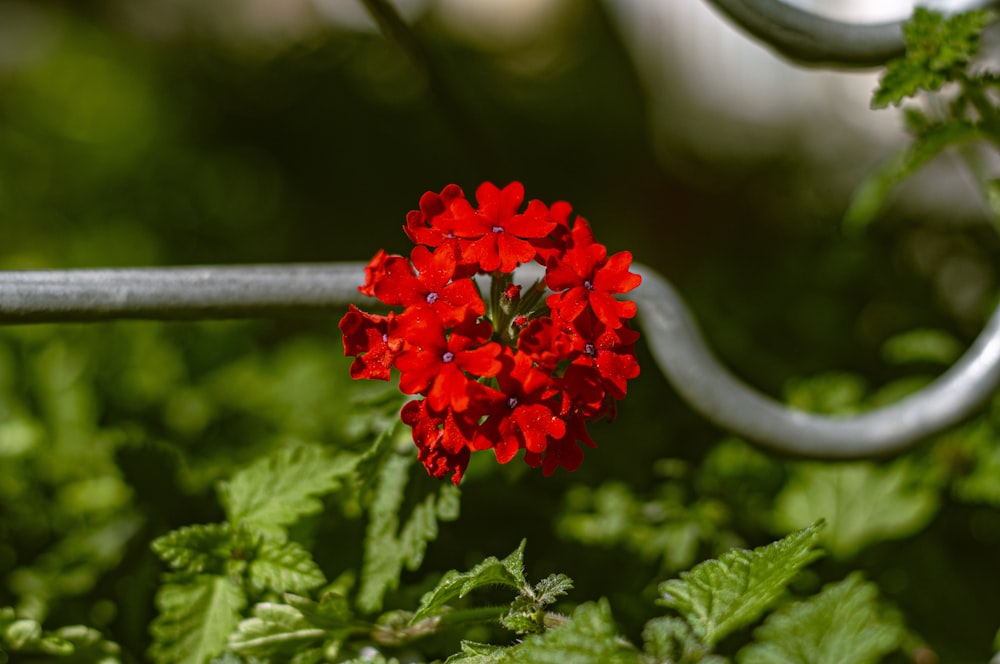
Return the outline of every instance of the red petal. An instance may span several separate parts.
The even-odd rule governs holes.
[[[626,250],[612,255],[604,265],[597,270],[594,277],[594,289],[614,293],[625,293],[637,287],[641,282],[640,275],[628,272],[632,259],[632,254]]]

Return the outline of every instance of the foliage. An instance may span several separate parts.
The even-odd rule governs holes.
[[[737,657],[738,664],[764,664],[770,662],[809,662],[832,664],[836,662],[853,662],[860,664],[879,661],[902,644],[903,632],[895,617],[885,615],[877,603],[877,588],[854,573],[843,581],[826,586],[821,593],[808,600],[789,605],[772,614],[763,625],[754,632],[757,642],[741,650]]]
[[[905,27],[906,55],[889,64],[873,97],[872,107],[882,108],[891,104],[900,105],[905,99],[941,90],[947,84],[955,84],[958,89],[943,111],[932,109],[926,112],[914,106],[906,108],[907,126],[915,137],[914,142],[867,179],[857,190],[844,217],[845,226],[856,229],[866,225],[876,218],[896,186],[946,149],[979,141],[997,141],[997,111],[988,98],[1000,83],[1000,78],[986,66],[974,68],[973,61],[979,50],[981,31],[997,17],[991,9],[958,14],[948,18],[926,8],[917,8],[912,19]]]
[[[642,368],[612,422],[593,425],[597,446],[573,475],[560,469],[544,478],[509,465],[471,461],[462,491],[425,476],[409,436],[394,429],[403,403],[394,384],[352,382],[332,311],[322,320],[12,326],[0,333],[0,659],[20,662],[472,662],[762,663],[771,662],[985,661],[1000,647],[996,565],[1000,536],[1000,402],[995,399],[967,422],[894,459],[823,463],[780,458],[721,433],[672,396],[642,342],[635,349]],[[0,0],[0,263],[5,268],[357,259],[384,244],[419,190],[453,181],[519,176],[546,197],[570,198],[609,244],[673,271],[727,364],[796,408],[837,415],[864,412],[925,384],[960,355],[980,321],[937,304],[957,291],[975,313],[992,305],[995,278],[977,296],[965,267],[996,264],[997,243],[975,228],[939,228],[916,217],[903,224],[886,205],[896,185],[946,150],[996,142],[995,75],[974,56],[986,13],[946,19],[921,11],[907,32],[912,51],[886,72],[875,104],[904,104],[914,142],[860,188],[846,217],[855,228],[872,225],[863,243],[830,231],[837,211],[804,204],[780,169],[755,163],[703,184],[689,173],[665,173],[648,152],[647,112],[616,33],[591,2],[575,6],[565,34],[505,56],[502,43],[482,52],[456,43],[434,19],[419,26],[458,78],[510,162],[506,167],[447,132],[406,63],[374,34],[324,29],[284,50],[268,42],[226,48],[205,35],[151,42],[95,30],[101,8],[31,9],[54,30],[27,62],[9,60],[8,2]],[[537,82],[524,72],[554,62]],[[570,43],[578,60],[548,49]]]
[[[904,29],[906,56],[890,63],[873,98],[873,106],[877,108],[900,103],[904,98],[914,96],[918,90],[933,92],[940,90],[945,83],[964,79],[971,60],[978,53],[981,30],[997,17],[990,9],[957,14],[949,18],[929,9],[918,7]]]

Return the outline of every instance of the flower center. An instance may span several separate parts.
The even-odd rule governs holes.
[[[441,358],[444,363],[449,363],[453,361],[455,356],[451,351],[447,351],[442,354]]]
[[[501,226],[493,226],[492,228],[492,232],[495,233],[500,233],[504,232],[504,228]]]
[[[593,290],[594,288],[592,282],[588,280],[584,280],[583,285],[587,290]]]
[[[431,292],[426,295],[425,300],[428,304],[433,304],[439,300],[439,296],[437,292]]]
[[[594,357],[596,356],[596,349],[593,343],[586,343],[584,347],[584,353],[589,356]]]
[[[514,409],[518,404],[519,402],[517,398],[512,396],[507,400],[507,404],[510,409]]]
[[[387,333],[383,333],[382,336],[382,341],[383,343],[387,343],[388,339],[388,337]]]

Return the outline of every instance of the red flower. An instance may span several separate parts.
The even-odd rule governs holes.
[[[453,247],[440,246],[432,253],[425,246],[417,246],[412,251],[410,260],[400,256],[391,256],[384,261],[383,275],[374,286],[375,295],[383,302],[390,305],[425,305],[432,308],[446,326],[459,323],[471,313],[477,316],[485,313],[485,306],[473,282],[465,278],[453,280],[457,266]],[[413,267],[418,271],[415,275]]]
[[[496,376],[503,398],[494,401],[488,417],[482,424],[475,444],[477,449],[493,448],[499,463],[505,463],[512,459],[522,446],[532,452],[542,452],[546,447],[548,438],[558,438],[565,434],[565,423],[556,416],[557,407],[552,398],[557,393],[552,377],[535,367],[529,357],[523,353],[512,353],[508,350],[501,359],[503,370]]]
[[[407,394],[425,394],[429,405],[434,411],[443,411],[447,407],[459,412],[469,407],[470,399],[479,384],[472,381],[465,372],[478,377],[492,377],[500,371],[501,365],[497,358],[502,351],[498,343],[488,341],[492,333],[492,326],[486,321],[478,322],[472,317],[466,319],[448,335],[442,322],[429,306],[409,308],[397,320],[398,334],[406,340],[404,351],[396,360],[395,365],[400,371],[400,389]]]
[[[638,333],[625,326],[613,330],[602,325],[593,314],[588,313],[578,317],[573,328],[575,333],[571,337],[575,357],[567,369],[564,377],[567,390],[576,402],[587,406],[589,410],[602,410],[601,405],[605,393],[615,400],[625,398],[627,381],[639,375],[639,365],[635,358],[633,345],[638,338]],[[601,395],[594,391],[598,385]]]
[[[584,418],[580,416],[573,416],[566,419],[566,429],[564,435],[550,442],[544,453],[529,451],[525,453],[525,462],[532,467],[542,466],[543,475],[547,477],[552,474],[557,467],[562,467],[571,472],[576,470],[583,461],[583,452],[576,442],[581,442],[595,448],[596,444],[587,432]]]
[[[431,476],[441,480],[450,473],[453,484],[458,485],[468,465],[471,449],[463,442],[464,436],[450,412],[446,418],[435,418],[428,412],[425,399],[406,403],[401,412],[401,420],[412,428],[412,437],[418,449],[418,458]]]
[[[629,292],[641,283],[641,276],[628,272],[632,259],[631,253],[623,251],[608,257],[606,247],[594,241],[590,228],[584,219],[577,217],[572,233],[572,244],[561,259],[549,258],[545,280],[548,287],[557,292],[549,296],[546,301],[552,312],[567,322],[572,322],[588,305],[604,324],[613,328],[621,326],[623,319],[634,317],[636,311],[635,303],[630,301],[622,302],[614,298],[613,294]]]
[[[547,236],[556,226],[556,222],[550,220],[547,207],[539,200],[530,201],[524,213],[517,212],[524,199],[523,185],[514,181],[501,190],[491,183],[484,183],[477,189],[476,197],[480,207],[474,211],[466,199],[457,199],[453,206],[453,231],[462,241],[462,263],[478,263],[481,272],[492,272],[498,269],[506,273],[512,272],[519,264],[534,260],[537,254],[536,244],[539,239]]]
[[[358,287],[359,292],[370,297],[375,297],[375,285],[385,274],[385,264],[386,260],[389,256],[385,251],[380,249],[365,267],[365,283]]]
[[[570,204],[564,201],[558,201],[549,207],[549,219],[556,224],[548,236],[535,242],[538,253],[538,259],[544,266],[550,258],[559,259],[563,255],[570,240],[571,232],[569,222],[569,217],[572,211]]]
[[[457,246],[457,242],[450,224],[451,216],[446,214],[456,200],[465,200],[461,188],[451,183],[445,187],[440,194],[428,191],[420,198],[420,209],[408,213],[404,230],[414,244],[436,247],[441,245],[450,243]]]
[[[545,317],[526,322],[526,326],[519,334],[517,342],[517,349],[527,355],[538,365],[551,371],[561,361],[569,358],[573,350],[573,342],[571,337],[560,330],[551,318]]]
[[[387,316],[372,315],[360,310],[351,304],[348,312],[338,324],[343,336],[343,340],[346,356],[357,356],[350,368],[350,373],[353,379],[366,378],[384,380],[389,380],[391,366],[403,347],[403,341],[394,334],[394,313],[390,312]]]
[[[525,191],[517,181],[501,189],[487,182],[478,188],[476,209],[455,184],[422,196],[419,209],[408,213],[404,230],[417,245],[408,258],[379,251],[365,267],[365,281],[358,291],[405,310],[383,316],[365,313],[352,305],[340,323],[346,354],[356,356],[350,370],[353,378],[389,379],[393,366],[400,371],[399,386],[404,393],[424,396],[403,406],[400,419],[411,428],[419,459],[432,476],[460,483],[472,451],[492,449],[500,463],[508,462],[523,448],[525,461],[549,476],[558,466],[575,471],[584,457],[580,444],[595,446],[586,429],[587,422],[615,413],[615,402],[626,394],[627,382],[639,374],[633,346],[638,336],[625,322],[635,314],[635,304],[614,298],[638,286],[641,277],[628,271],[632,255],[625,251],[608,257],[606,248],[595,241],[586,221],[579,216],[570,228],[571,205],[560,201],[549,207],[534,199],[521,211]],[[545,285],[537,284],[524,292],[507,274],[531,259],[546,265]],[[493,273],[489,302],[484,302],[473,276],[478,272]],[[542,300],[546,285],[555,292]]]

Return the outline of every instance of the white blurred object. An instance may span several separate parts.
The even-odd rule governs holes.
[[[665,163],[679,147],[711,164],[743,159],[753,161],[772,154],[798,152],[805,163],[825,172],[826,183],[841,191],[837,195],[847,197],[865,174],[909,141],[897,109],[872,111],[869,104],[881,71],[835,71],[797,66],[777,55],[754,38],[750,37],[702,0],[609,0],[648,94],[651,106],[651,129]],[[977,216],[984,203],[972,178],[953,162],[946,168],[931,168],[932,173],[918,176],[921,185],[908,188],[908,200],[925,209],[948,211],[956,216]],[[905,0],[794,0],[796,6],[810,10],[823,6],[823,15],[843,21],[882,22],[898,19],[911,13],[914,4]],[[969,0],[939,0],[931,4],[942,10],[968,5]]]
[[[787,4],[816,13],[821,16],[842,21],[866,23],[897,21],[904,20],[913,13],[915,6],[919,6],[948,13],[963,11],[974,4],[968,0],[923,0],[916,3],[910,0],[783,0]]]
[[[489,48],[490,42],[499,42],[504,45],[528,40],[550,29],[560,17],[568,4],[568,0],[436,0],[435,7],[439,19],[453,31],[464,35]]]

